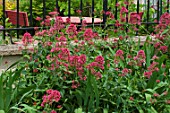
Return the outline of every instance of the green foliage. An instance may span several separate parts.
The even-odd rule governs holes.
[[[5,7],[6,5],[5,9],[8,10],[14,10],[16,7],[15,0],[5,0],[5,5],[6,3]],[[0,25],[2,25],[3,11],[2,12],[3,8],[3,5],[0,5]],[[2,0],[0,0],[0,4],[2,4]]]
[[[72,24],[67,24],[63,27],[58,18],[49,24],[50,29],[40,29],[34,38],[40,42],[29,51],[23,50],[23,57],[24,61],[19,61],[15,71],[7,71],[0,76],[0,109],[6,112],[27,112],[31,113],[38,112],[51,112],[53,109],[59,113],[104,113],[110,113],[114,112],[119,113],[164,113],[169,112],[170,96],[169,83],[170,85],[170,76],[169,72],[170,64],[169,53],[170,49],[169,30],[169,23],[162,23],[157,27],[159,37],[154,40],[148,35],[145,42],[142,40],[134,41],[135,34],[133,28],[136,24],[124,24],[127,26],[119,26],[113,30],[118,30],[118,32],[114,32],[103,28],[96,28],[92,29],[89,27],[83,26],[81,30],[77,31],[77,26]],[[61,98],[56,101],[55,95],[47,94],[50,89],[60,91]],[[26,43],[30,43],[32,38],[27,34],[23,36],[23,40],[29,41]],[[125,28],[129,27],[130,31],[126,33]],[[114,36],[120,37],[118,39],[112,38]],[[167,27],[159,27],[163,24]],[[45,106],[41,105],[45,100]],[[165,20],[170,18],[161,18]],[[48,95],[52,96],[47,99]],[[164,17],[169,15],[165,14]],[[157,47],[156,44],[160,44]],[[150,72],[149,74],[145,72]]]

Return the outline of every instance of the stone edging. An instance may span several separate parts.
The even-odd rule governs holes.
[[[22,55],[22,50],[19,48],[25,49],[23,48],[28,49],[29,49],[33,47],[32,45],[28,45],[26,48],[22,45],[18,44],[12,44],[8,45],[0,45],[0,56],[5,56],[18,55]]]
[[[24,50],[24,48],[28,50],[29,49],[33,48],[33,47],[37,45],[32,46],[34,45],[29,45],[25,48],[23,45],[19,44],[14,44],[12,45],[0,45],[0,56],[4,56],[17,55],[22,55],[22,50],[19,48],[23,48]],[[145,41],[146,39],[146,38],[146,36],[137,36],[132,39],[136,42],[138,42],[139,38],[142,45]],[[115,42],[112,40],[116,38],[109,38],[109,39],[105,41],[110,42]],[[152,38],[153,42],[155,39],[153,36]],[[74,45],[74,42],[72,42],[70,43]],[[116,39],[118,39],[117,37]]]

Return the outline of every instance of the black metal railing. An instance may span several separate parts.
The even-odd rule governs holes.
[[[16,21],[17,21],[16,28],[6,28],[6,16],[5,12],[6,8],[5,9],[6,3],[5,5],[5,0],[2,1],[3,11],[3,16],[2,18],[3,28],[0,29],[0,31],[3,31],[3,38],[4,40],[6,36],[6,32],[11,31],[16,31],[17,35],[17,38],[19,38],[19,30],[32,31],[34,30],[33,21],[33,8],[32,3],[33,5],[33,0],[29,0],[30,4],[29,9],[29,27],[20,28],[19,23],[20,19],[19,18],[19,12],[20,0],[16,0],[16,14],[17,12]],[[157,17],[156,15],[157,22],[150,21],[150,8],[151,4],[150,1],[152,0],[145,0],[146,3],[147,1],[147,5],[145,10],[146,12],[146,18],[144,22],[142,22],[142,24],[146,24],[147,28],[146,26],[147,30],[151,24],[158,24],[160,17],[160,16],[163,12],[163,9],[162,0],[155,0],[157,5],[156,13]],[[95,4],[95,0],[91,0],[91,9],[92,15],[91,13],[92,19],[92,23],[91,25],[95,26],[94,22],[95,12],[94,14]],[[114,11],[114,15],[116,20],[118,19],[118,12],[119,10],[117,5],[118,1],[119,0],[113,0],[115,3]],[[43,19],[45,19],[46,15],[46,0],[43,0],[43,6],[42,10],[43,14]],[[109,10],[108,7],[108,0],[103,0],[103,11],[105,12]],[[70,17],[74,15],[71,15],[71,0],[68,0],[68,15],[66,16]],[[106,13],[103,13],[103,19],[102,17],[103,23],[102,21],[102,26],[105,26],[107,21],[107,17]],[[136,12],[139,13],[140,7],[140,1],[142,0],[136,0]],[[79,0],[80,4],[79,10],[81,11],[81,15],[79,16],[82,16],[83,8],[83,0]],[[169,12],[169,7],[170,0],[167,0],[165,4],[166,4],[166,12],[170,13]],[[54,0],[54,7],[56,7],[56,9],[59,9],[60,6],[58,4],[59,0]],[[128,17],[127,15],[126,21],[128,24]],[[128,3],[126,6],[127,10],[128,8]],[[127,2],[130,0],[124,0]],[[82,19],[81,22],[82,24]],[[128,16],[128,13],[127,14]],[[101,24],[100,25],[101,27]]]

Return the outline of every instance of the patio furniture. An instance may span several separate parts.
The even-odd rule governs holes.
[[[6,17],[7,18],[9,18],[8,22],[10,22],[14,25],[17,25],[17,15],[17,11],[13,10],[15,11],[11,10],[7,10],[5,11]],[[28,16],[26,12],[19,12],[19,23],[18,24],[21,26],[28,27],[29,25]],[[13,45],[15,43],[12,41],[12,37],[13,36],[9,35],[10,36],[10,40]]]

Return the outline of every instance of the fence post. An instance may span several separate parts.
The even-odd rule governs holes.
[[[32,0],[30,0],[30,10],[29,8],[30,12],[30,25],[28,26],[32,27],[33,26],[33,22],[32,9]],[[34,33],[34,31],[32,29],[31,32],[32,36]]]
[[[106,23],[107,17],[106,13],[107,11],[107,0],[103,0],[103,26],[104,28]]]
[[[71,8],[71,4],[70,0],[68,0],[68,16],[70,19]]]
[[[46,12],[46,0],[43,0],[43,20],[45,20]]]
[[[160,0],[160,17],[162,14],[162,0]]]
[[[19,25],[19,0],[17,0],[17,18],[16,16],[17,22],[17,39],[19,39],[19,29],[18,31]]]
[[[56,11],[59,12],[58,1],[59,0],[56,0]]]
[[[147,26],[146,25],[148,31],[149,24],[148,21],[149,23],[149,14],[150,4],[150,0],[147,0],[147,24],[146,22]]]
[[[167,11],[169,14],[169,7],[170,1],[168,0],[167,1]]]
[[[128,24],[128,17],[129,10],[128,9],[129,1],[130,0],[126,0],[126,8],[128,11],[127,13],[126,14],[126,24]],[[126,26],[126,34],[128,31],[128,26]]]
[[[5,30],[6,26],[5,28],[6,25],[5,20],[6,20],[5,15],[5,0],[3,0],[3,4],[2,2],[3,8],[3,27]],[[5,31],[4,29],[3,32],[3,38],[5,41],[6,34],[5,36]]]
[[[94,27],[94,0],[92,0],[92,10],[91,8],[92,16],[92,27]]]
[[[157,22],[159,22],[160,15],[159,14],[159,10],[160,12],[159,7],[159,0],[157,2]]]
[[[80,0],[80,12],[81,10],[80,15],[81,13],[80,17],[81,15],[80,25],[82,25],[82,16],[83,6],[83,2],[84,1]]]
[[[118,6],[117,7],[118,0],[116,0],[115,7],[115,18],[117,21],[117,18]]]
[[[137,14],[139,14],[139,4],[140,4],[139,0],[137,0]],[[136,25],[137,29],[139,29],[139,25]],[[136,37],[138,35],[138,31],[136,31]]]

